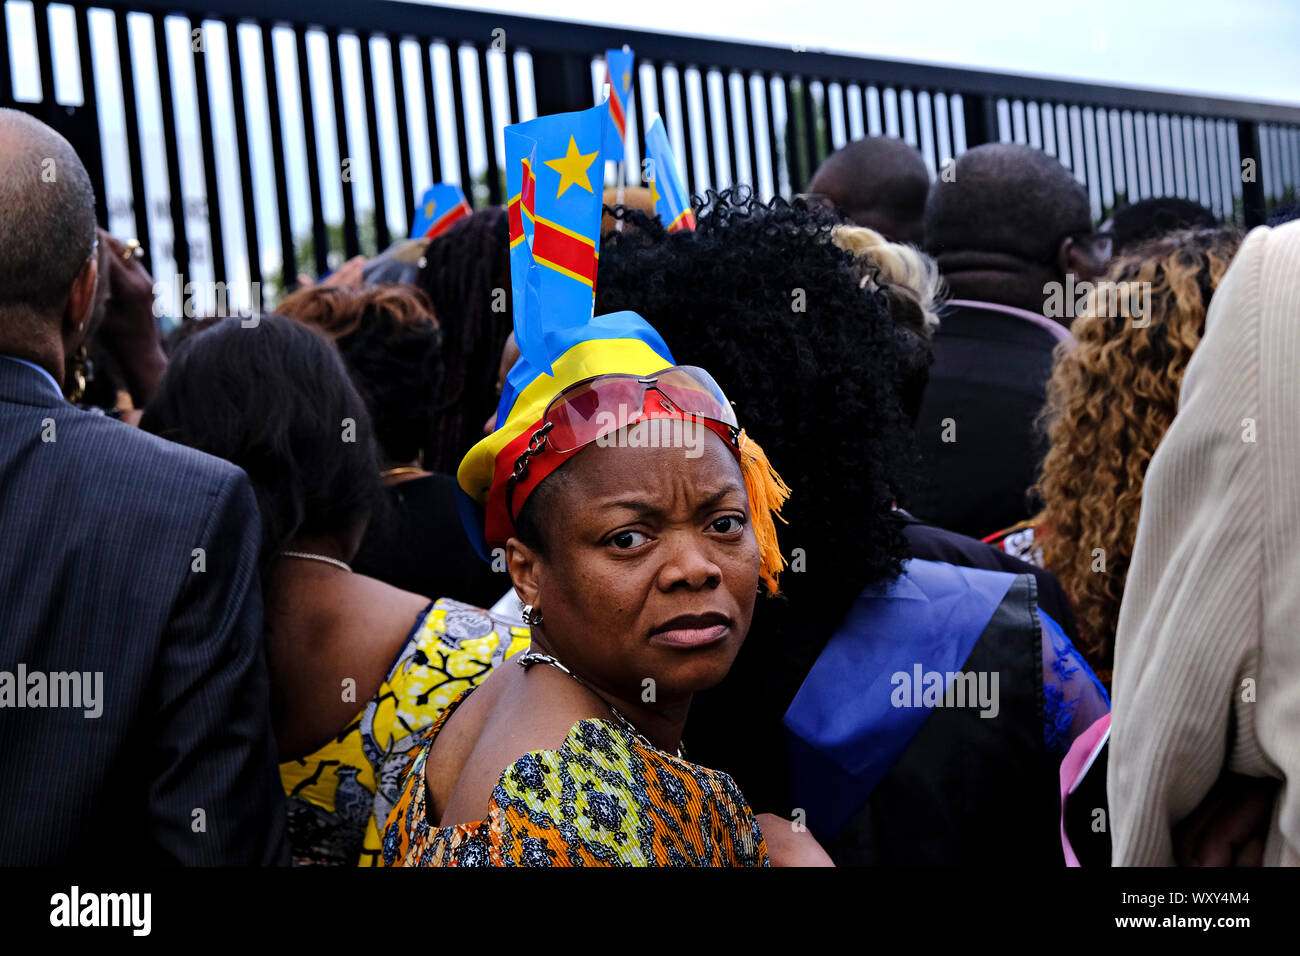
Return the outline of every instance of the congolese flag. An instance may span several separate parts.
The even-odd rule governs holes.
[[[525,124],[516,124],[503,129],[506,159],[507,203],[513,322],[518,346],[523,354],[536,355],[545,351],[537,323],[530,323],[528,315],[529,281],[532,277],[535,295],[536,278],[533,274],[535,264],[531,249],[535,231],[534,209],[536,184],[535,168],[537,144],[533,138],[520,131]]]
[[[627,111],[631,100],[632,80],[635,56],[633,51],[626,45],[620,49],[606,50],[606,75],[610,90],[608,102],[610,122],[605,148],[605,159],[621,163],[624,158],[624,145],[627,128]]]
[[[442,234],[457,220],[470,214],[472,210],[459,186],[452,183],[437,183],[430,187],[424,194],[416,209],[410,235],[412,239],[421,238],[432,239]]]
[[[689,197],[678,169],[662,118],[657,113],[647,129],[645,142],[647,158],[650,162],[647,172],[656,209],[661,221],[670,232],[684,229],[693,231],[696,224]]]
[[[602,209],[603,144],[609,106],[603,104],[585,111],[550,115],[507,127],[507,178],[507,189],[513,204],[517,183],[519,199],[518,231],[523,241],[516,241],[514,214],[511,218],[512,290],[516,294],[515,333],[522,356],[538,370],[549,373],[562,331],[587,324],[592,318]],[[528,268],[522,282],[515,268]],[[540,303],[545,303],[546,321],[542,322]],[[524,256],[523,249],[531,254],[531,262]]]

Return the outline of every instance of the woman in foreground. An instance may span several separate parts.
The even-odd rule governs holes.
[[[760,824],[730,777],[685,760],[680,736],[694,692],[719,683],[731,665],[749,628],[760,583],[774,593],[781,563],[772,517],[786,493],[758,447],[737,426],[734,411],[706,371],[675,366],[659,335],[634,313],[597,317],[554,362],[553,375],[540,375],[523,359],[511,371],[500,406],[500,427],[471,450],[458,472],[461,487],[485,509],[482,538],[503,552],[532,630],[532,649],[449,706],[414,759],[384,834],[384,862],[402,865],[811,865],[829,862],[811,836],[772,816]]]

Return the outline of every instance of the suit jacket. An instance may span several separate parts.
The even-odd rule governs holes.
[[[1044,405],[1056,344],[1071,340],[1068,331],[1037,315],[990,303],[963,303],[948,306],[933,342],[934,361],[918,419],[918,442],[923,456],[926,479],[909,508],[921,519],[977,539],[1029,517],[1034,511],[1026,498],[1047,448],[1035,420]]]
[[[65,403],[51,379],[33,366],[0,357],[0,803],[0,865],[76,863],[242,865],[288,862],[285,815],[270,718],[257,565],[260,531],[256,504],[246,474],[228,463]]]
[[[1261,227],[1249,233],[1211,300],[1204,336],[1187,367],[1175,418],[1151,460],[1145,479],[1141,515],[1117,628],[1108,781],[1115,865],[1173,865],[1173,827],[1199,805],[1224,770],[1283,780],[1265,846],[1264,865],[1300,865],[1300,430],[1300,221],[1272,229]]]

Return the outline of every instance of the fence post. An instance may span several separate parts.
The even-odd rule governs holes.
[[[962,92],[962,99],[966,149],[969,149],[998,140],[998,123],[995,98],[987,95]]]
[[[542,116],[585,109],[595,105],[593,99],[590,60],[584,57],[534,50],[532,55],[537,115]]]
[[[1234,171],[1234,175],[1242,178],[1243,216],[1246,228],[1252,228],[1265,223],[1265,199],[1262,181],[1262,167],[1263,161],[1258,124],[1250,121],[1239,121],[1237,125],[1240,160],[1251,159],[1255,162],[1251,181],[1245,181],[1241,167]]]

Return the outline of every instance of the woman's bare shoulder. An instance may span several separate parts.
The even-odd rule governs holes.
[[[528,673],[507,664],[505,670],[493,674],[465,703],[478,705],[464,714],[458,711],[443,730],[450,733],[442,760],[436,759],[443,743],[441,737],[426,766],[426,778],[432,795],[445,794],[444,800],[435,799],[443,826],[477,821],[487,814],[492,793],[503,774],[527,753],[561,750],[574,727],[587,718],[610,718],[609,710],[596,696],[558,670]],[[458,717],[465,719],[459,729],[452,726]]]

